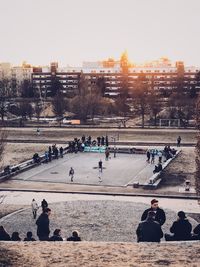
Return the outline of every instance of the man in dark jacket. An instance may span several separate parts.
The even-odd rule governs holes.
[[[186,217],[185,213],[183,211],[179,211],[178,213],[178,217],[177,221],[173,222],[173,224],[170,229],[170,232],[174,234],[175,235],[165,234],[165,236],[166,241],[178,241],[191,240],[191,236],[192,226],[191,224]]]
[[[152,200],[151,201],[151,208],[148,209],[144,211],[143,215],[142,213],[141,221],[143,221],[147,219],[147,216],[149,211],[153,211],[155,214],[155,221],[157,221],[161,226],[165,223],[166,219],[165,213],[162,209],[158,207],[158,200],[154,199]]]
[[[61,236],[61,230],[59,229],[55,229],[55,230],[52,237],[49,238],[49,241],[63,241],[63,238]]]
[[[138,238],[138,242],[160,242],[160,240],[163,236],[163,233],[160,224],[156,221],[155,220],[155,214],[153,211],[149,211],[147,217],[147,219],[139,224],[137,229],[136,232]]]
[[[40,241],[45,241],[49,240],[50,229],[49,228],[49,218],[51,211],[52,210],[48,208],[47,207],[44,211],[39,217],[36,222],[37,226],[37,234]]]
[[[41,203],[41,206],[43,211],[43,213],[45,209],[48,208],[48,204],[46,200],[44,198]]]

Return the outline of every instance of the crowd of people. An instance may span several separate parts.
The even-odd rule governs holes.
[[[162,163],[165,162],[171,158],[173,158],[176,154],[177,150],[173,148],[172,148],[168,145],[166,145],[163,150],[148,149],[146,153],[147,159],[145,160],[149,163],[154,164],[155,162],[155,157],[157,154],[158,160],[158,161],[154,168],[153,173],[157,173],[161,171],[162,171]]]
[[[141,221],[138,226],[136,230],[137,240],[139,242],[160,242],[164,236],[166,241],[179,241],[200,240],[200,223],[195,227],[192,233],[192,226],[186,215],[184,211],[179,211],[177,214],[177,218],[172,224],[170,228],[170,233],[163,234],[162,227],[166,221],[165,211],[159,207],[157,199],[151,199],[151,207],[144,211],[141,217]],[[66,238],[62,237],[61,229],[55,229],[52,236],[50,236],[50,226],[49,228],[51,210],[48,206],[47,200],[43,199],[41,203],[42,212],[36,220],[38,208],[39,207],[34,198],[31,203],[33,214],[33,219],[37,221],[35,221],[37,228],[37,232],[38,240],[43,241],[81,241],[78,231],[74,230],[71,236]],[[18,232],[13,232],[11,236],[7,233],[3,226],[0,226],[0,241],[33,241],[37,240],[33,236],[32,232],[28,231],[24,239],[21,238]]]
[[[83,152],[85,147],[88,146],[99,146],[97,147],[103,146],[108,147],[109,145],[108,136],[99,136],[95,139],[92,139],[92,137],[90,135],[86,137],[84,134],[81,138],[79,138],[75,137],[74,140],[69,142],[69,145],[68,152],[71,153]]]
[[[73,242],[81,241],[81,237],[79,235],[78,231],[76,230],[73,231],[71,236],[67,237],[68,238],[63,238],[61,233],[61,229],[55,229],[52,236],[50,236],[50,231],[49,224],[50,222],[49,217],[51,213],[51,209],[49,207],[48,209],[48,204],[46,200],[44,198],[41,203],[42,212],[37,219],[37,212],[39,208],[39,206],[36,201],[37,200],[33,199],[31,205],[33,217],[34,220],[36,220],[38,240],[43,241],[65,241],[63,240],[70,241],[75,241]],[[36,240],[33,236],[32,232],[30,231],[27,232],[26,237],[24,237],[24,239],[21,238],[19,232],[13,232],[10,236],[7,232],[3,226],[0,226],[0,241],[36,241]]]
[[[192,226],[187,217],[184,211],[179,211],[177,214],[177,220],[175,220],[170,228],[170,234],[166,233],[165,236],[162,230],[162,227],[166,220],[166,216],[164,210],[160,208],[159,209],[158,200],[152,199],[150,208],[144,211],[141,218],[141,221],[138,226],[136,231],[137,237],[137,242],[160,242],[164,236],[166,241],[179,241],[196,240],[200,240],[200,224],[195,227],[192,234]]]
[[[58,157],[63,158],[63,154],[64,150],[62,146],[59,149],[56,144],[53,145],[48,147],[48,150],[46,150],[44,155],[45,161],[43,162],[47,163],[52,161],[52,159],[56,159],[60,158]],[[34,163],[38,163],[38,165],[41,161],[41,158],[37,152],[35,154],[34,152],[33,159],[32,157]]]

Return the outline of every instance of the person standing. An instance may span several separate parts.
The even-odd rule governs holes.
[[[103,168],[102,163],[103,165],[101,158],[100,161],[98,163],[99,170],[101,173]]]
[[[39,207],[36,201],[34,200],[36,199],[33,199],[31,204],[33,216],[33,219],[36,219],[37,215],[37,211],[39,208]]]
[[[159,150],[157,154],[158,156],[158,162],[161,163],[162,163],[162,152],[160,151]]]
[[[151,155],[151,164],[154,164],[155,162],[155,155],[154,150],[152,150]]]
[[[73,168],[71,166],[69,173],[70,178],[71,176],[71,182],[73,182],[74,174],[75,173]]]
[[[161,226],[165,223],[166,219],[166,217],[165,213],[163,209],[159,208],[158,204],[158,200],[154,199],[152,199],[151,202],[151,208],[145,210],[143,214],[142,213],[141,221],[143,221],[147,219],[148,212],[151,211],[155,213],[155,221],[157,221]]]
[[[43,213],[45,209],[48,208],[48,204],[46,200],[44,198],[41,203],[41,206],[43,211]]]
[[[177,141],[177,147],[180,147],[181,141],[181,136],[178,136]]]
[[[49,227],[49,217],[51,213],[51,209],[47,208],[45,208],[45,210],[43,212],[39,217],[36,222],[37,228],[37,235],[40,241],[48,241],[49,239],[50,230]]]
[[[151,155],[149,150],[148,149],[146,153],[147,159],[146,161],[149,163],[150,161],[150,157]]]
[[[160,240],[163,236],[163,231],[162,233],[161,225],[156,221],[155,220],[155,214],[154,212],[150,210],[147,214],[147,218],[139,224],[137,229],[136,232],[138,240],[138,242],[160,242]]]
[[[60,154],[60,157],[63,158],[63,147],[61,146],[59,150]]]

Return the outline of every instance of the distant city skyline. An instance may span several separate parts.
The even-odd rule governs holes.
[[[51,62],[58,61],[60,66],[82,66],[83,61],[97,61],[109,58],[119,59],[123,51],[127,50],[131,62],[136,63],[142,63],[163,57],[167,57],[173,62],[181,60],[188,66],[200,66],[200,55],[199,51],[200,43],[199,31],[200,19],[199,13],[200,7],[200,0],[170,0],[166,1],[158,0],[87,0],[83,1],[75,0],[71,1],[67,0],[0,0],[0,21],[1,25],[0,32],[1,39],[0,46],[0,62],[9,62],[14,65],[20,65],[24,60],[33,65],[47,65]]]

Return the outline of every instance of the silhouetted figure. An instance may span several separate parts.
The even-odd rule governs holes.
[[[147,159],[146,161],[149,163],[150,162],[150,158],[151,154],[149,150],[148,149],[146,153]]]
[[[49,227],[49,217],[51,213],[51,209],[47,208],[44,211],[39,217],[36,222],[37,228],[37,235],[40,241],[48,241],[49,239],[50,230]]]
[[[159,165],[155,165],[155,169],[153,171],[154,174],[159,172],[162,171],[162,164],[160,163],[157,164]]]
[[[151,202],[151,208],[148,209],[144,211],[143,215],[142,213],[141,221],[147,220],[146,219],[149,211],[153,211],[155,214],[155,221],[157,221],[161,226],[165,223],[166,219],[165,212],[164,213],[163,209],[159,208],[158,204],[158,200],[154,199],[152,199]]]
[[[181,138],[182,137],[178,136],[177,141],[177,147],[180,147],[181,142]]]
[[[21,237],[20,239],[19,234],[18,232],[13,232],[11,237],[11,241],[21,241]]]
[[[38,154],[39,153],[35,153],[33,156],[33,162],[36,163],[40,163],[40,158]]]
[[[32,236],[32,232],[30,231],[28,231],[26,237],[25,236],[24,241],[36,241]]]
[[[107,148],[109,145],[108,136],[106,135],[105,142]]]
[[[78,231],[73,231],[72,234],[72,236],[68,238],[67,237],[67,241],[72,241],[76,242],[81,241],[81,237],[80,239]]]
[[[191,224],[186,217],[185,213],[183,211],[179,211],[178,213],[178,217],[177,221],[173,222],[173,223],[169,231],[175,235],[165,234],[165,236],[166,241],[178,241],[191,240],[191,236],[192,226]]]
[[[11,240],[10,236],[6,231],[3,226],[0,226],[0,241],[10,241]]]
[[[160,240],[163,236],[163,233],[160,224],[156,221],[155,220],[155,213],[152,211],[148,211],[147,217],[146,220],[145,220],[140,223],[139,224],[137,229],[136,232],[138,240],[138,242],[160,242]]]
[[[63,238],[61,236],[61,230],[59,229],[55,229],[55,230],[52,237],[49,238],[49,241],[63,241]]]
[[[60,157],[63,158],[63,147],[61,146],[59,150],[60,154]]]
[[[75,173],[73,168],[71,166],[69,173],[70,178],[71,176],[71,182],[73,182],[74,174]]]
[[[98,136],[97,139],[97,145],[100,146],[101,142],[101,137]]]
[[[101,138],[101,145],[104,146],[105,144],[105,139],[103,135]]]
[[[48,206],[48,204],[46,200],[44,198],[41,203],[41,206],[43,211],[44,213],[44,211]]]
[[[103,167],[102,164],[103,164],[100,158],[100,161],[98,163],[99,171],[103,172],[102,171]]]

